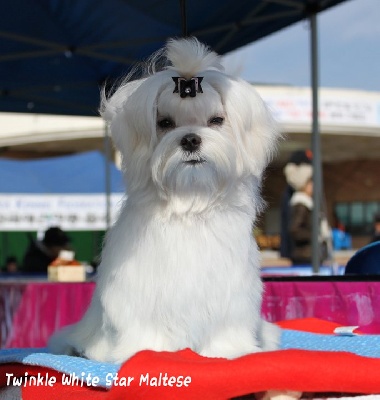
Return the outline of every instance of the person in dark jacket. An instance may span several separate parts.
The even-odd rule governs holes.
[[[293,265],[310,264],[312,257],[312,220],[313,198],[312,200],[313,183],[311,177],[312,171],[305,171],[303,177],[303,181],[291,197],[290,202],[290,216],[289,233],[291,244],[291,253],[290,257]]]
[[[292,244],[289,235],[290,213],[290,200],[295,191],[294,185],[297,185],[297,170],[311,169],[312,157],[312,152],[309,150],[302,150],[304,149],[293,152],[284,169],[285,178],[287,182],[287,186],[282,196],[281,203],[281,230],[280,253],[281,257],[290,258],[292,250]]]
[[[370,243],[380,241],[380,213],[376,213],[374,217],[373,231],[371,241]]]
[[[13,256],[8,256],[10,257],[7,257],[4,267],[2,269],[2,273],[10,275],[16,275],[20,272],[19,269],[17,258]]]
[[[50,227],[45,233],[42,241],[32,240],[24,256],[23,265],[23,272],[26,274],[46,274],[48,265],[57,258],[61,250],[69,249],[70,240],[66,233],[58,227]]]
[[[380,275],[380,241],[374,241],[360,249],[354,254],[348,262],[345,269],[345,275]]]

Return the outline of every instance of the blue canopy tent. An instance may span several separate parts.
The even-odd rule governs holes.
[[[111,83],[127,72],[138,61],[142,60],[162,46],[168,37],[194,35],[222,54],[264,37],[303,19],[310,19],[313,101],[313,128],[312,141],[315,195],[313,218],[313,242],[317,245],[318,238],[319,198],[322,186],[318,115],[318,97],[317,13],[346,0],[209,0],[165,0],[161,1],[147,0],[38,0],[0,0],[1,11],[0,20],[0,111],[44,113],[79,115],[97,115],[99,100],[99,88],[106,82]],[[317,246],[313,246],[315,250],[313,257],[313,267],[316,273],[319,267]]]
[[[110,196],[105,195],[106,171],[104,167],[106,161],[104,155],[98,152],[88,152],[75,155],[34,160],[21,160],[0,159],[0,266],[8,256],[15,256],[21,261],[22,256],[28,244],[29,238],[53,225],[58,225],[68,232],[72,240],[74,249],[80,259],[90,262],[96,257],[99,252],[104,232],[107,227],[107,219],[112,217],[106,214],[106,210],[111,210],[116,214],[118,205],[125,191],[122,175],[113,163],[109,165],[109,184]],[[106,208],[105,203],[112,200],[112,206]]]
[[[221,54],[228,52],[259,39],[337,4],[345,0],[238,0],[209,0],[166,0],[160,1],[146,0],[0,0],[0,111],[44,113],[79,115],[97,115],[99,100],[99,87],[107,80],[111,81],[125,74],[131,66],[144,59],[164,44],[168,37],[177,37],[186,34],[196,36]]]

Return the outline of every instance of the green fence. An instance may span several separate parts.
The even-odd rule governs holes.
[[[83,261],[90,263],[97,259],[101,251],[105,231],[66,231],[71,240],[71,245],[75,253],[75,258],[79,261]],[[17,258],[19,264],[21,265],[23,258],[31,240],[36,238],[37,234],[36,232],[10,232],[0,231],[0,266],[3,267],[7,257],[13,256]]]

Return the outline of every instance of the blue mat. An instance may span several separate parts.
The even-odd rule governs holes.
[[[23,349],[4,349],[0,350],[0,364],[15,362],[30,365],[50,368],[68,375],[68,379],[74,378],[74,374],[78,379],[85,378],[91,374],[92,377],[98,376],[99,380],[97,386],[104,387],[110,387],[112,383],[112,379],[120,369],[121,365],[117,364],[95,361],[77,357],[62,355],[56,355],[49,353],[47,349],[43,348],[27,348]]]
[[[281,349],[303,349],[317,351],[347,351],[362,356],[380,358],[380,335],[360,335],[350,336],[328,335],[317,334],[288,330],[282,330]]]
[[[107,363],[94,361],[76,357],[61,355],[55,355],[48,353],[47,349],[41,348],[31,348],[27,349],[6,349],[0,350],[0,364],[15,362],[31,365],[50,368],[72,376],[76,375],[79,379],[83,376],[96,376],[100,379],[98,386],[105,387],[110,387],[112,382],[112,376],[115,376],[120,367],[120,364]],[[283,330],[281,340],[281,349],[300,349],[318,351],[344,351],[363,356],[380,358],[380,335],[339,336],[315,334],[290,330]]]

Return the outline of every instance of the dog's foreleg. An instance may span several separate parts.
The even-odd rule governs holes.
[[[262,351],[259,340],[255,338],[253,333],[248,328],[225,328],[212,337],[208,343],[201,349],[200,354],[207,357],[219,357],[231,359],[250,353],[254,353]]]

